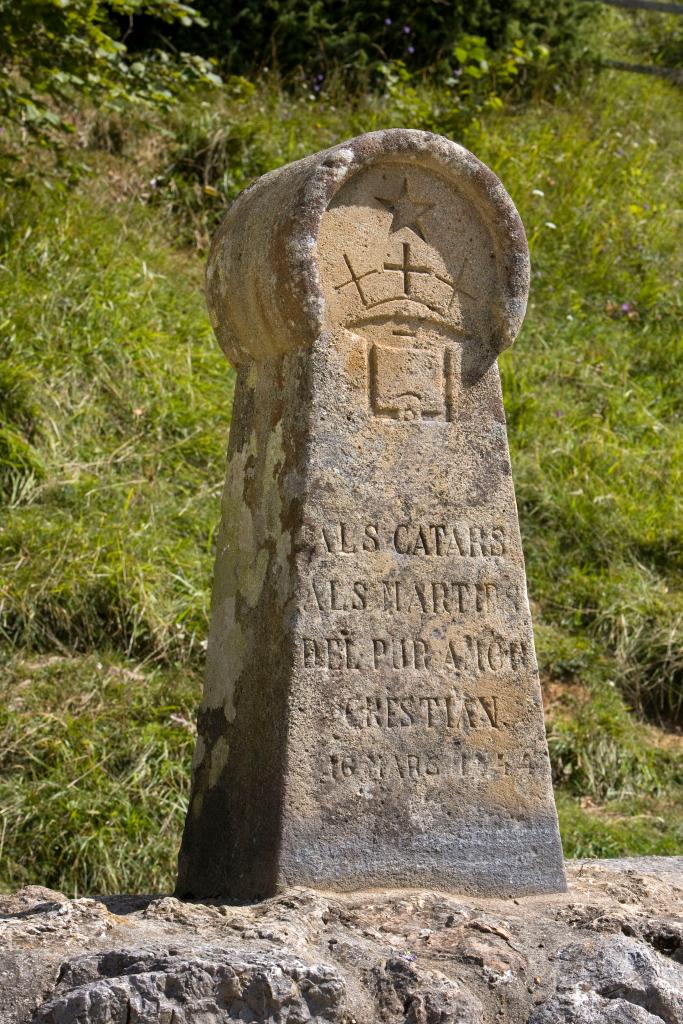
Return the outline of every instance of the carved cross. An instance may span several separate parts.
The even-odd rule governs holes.
[[[350,279],[334,287],[338,291],[351,284],[355,285],[363,305],[367,306],[368,302],[362,289],[360,283],[362,279],[373,274],[378,273],[378,271],[374,269],[358,274],[354,271],[348,256],[344,252],[343,257],[350,275]]]
[[[405,242],[402,244],[403,256],[403,260],[401,264],[391,263],[384,263],[384,269],[393,272],[400,272],[403,276],[403,293],[407,296],[411,294],[411,274],[432,274],[432,268],[424,266],[414,265],[410,263],[410,243]]]

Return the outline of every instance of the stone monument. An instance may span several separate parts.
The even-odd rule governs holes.
[[[266,174],[237,199],[217,232],[209,259],[207,286],[212,326],[238,374],[216,564],[206,677],[177,889],[178,895],[254,900],[294,884],[332,890],[410,887],[507,896],[565,890],[565,883],[496,356],[513,342],[524,318],[529,276],[527,241],[515,207],[495,175],[463,147],[426,132],[398,129],[371,133]]]

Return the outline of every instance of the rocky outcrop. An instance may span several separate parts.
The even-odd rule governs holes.
[[[121,896],[72,900],[49,890],[29,886],[14,896],[0,897],[0,1024],[212,1024],[227,1021],[348,1024],[683,1024],[683,861],[682,857],[568,863],[569,892],[510,900],[474,899],[422,891],[367,892],[343,896],[296,888],[256,906],[184,903],[169,896]]]

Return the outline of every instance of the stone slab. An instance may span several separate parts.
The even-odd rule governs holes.
[[[517,212],[497,177],[461,146],[427,133],[394,129],[361,137],[266,175],[238,198],[216,234],[208,266],[207,287],[215,332],[238,372],[215,574],[212,617],[190,805],[180,858],[178,894],[260,899],[292,884],[339,890],[403,886],[506,895],[562,890],[565,886],[497,359],[514,339],[524,316],[529,273],[526,240]]]

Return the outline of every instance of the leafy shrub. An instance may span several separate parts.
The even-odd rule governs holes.
[[[19,123],[32,134],[43,135],[52,128],[69,128],[59,109],[77,94],[114,106],[123,102],[140,102],[163,106],[171,101],[179,88],[199,80],[219,82],[209,63],[198,56],[182,53],[173,59],[163,49],[154,49],[132,58],[127,51],[125,25],[137,15],[145,14],[168,24],[199,25],[201,20],[194,7],[179,0],[18,0],[0,0],[0,32],[3,38],[3,54],[0,65],[0,116]]]
[[[558,63],[566,64],[581,51],[581,26],[595,5],[574,0],[474,0],[445,3],[441,0],[429,0],[417,6],[406,0],[345,0],[337,4],[326,0],[252,0],[239,6],[216,0],[197,0],[196,5],[206,22],[205,27],[193,26],[175,33],[186,47],[214,56],[233,72],[242,72],[267,65],[288,73],[300,67],[315,77],[314,84],[319,87],[324,76],[336,65],[355,71],[372,68],[387,61],[400,60],[412,68],[432,67],[442,61],[452,62],[453,51],[464,35],[479,35],[494,49],[509,47],[516,38],[550,47]],[[137,44],[149,44],[157,30],[148,20],[139,26]]]

